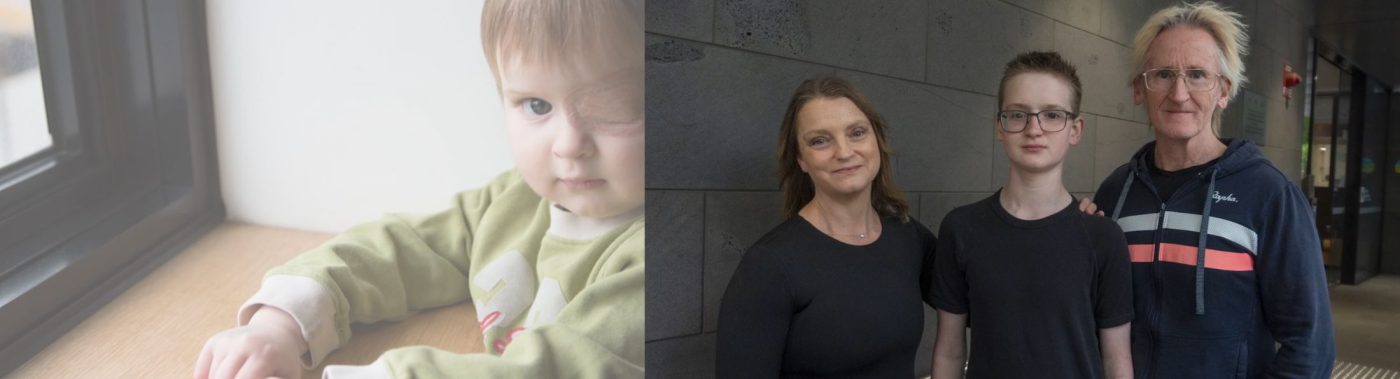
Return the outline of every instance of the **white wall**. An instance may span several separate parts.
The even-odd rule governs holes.
[[[481,0],[372,0],[213,0],[208,2],[209,41],[222,189],[229,219],[257,224],[333,232],[395,212],[424,212],[445,209],[457,191],[479,187],[511,165],[498,97],[478,40]]]

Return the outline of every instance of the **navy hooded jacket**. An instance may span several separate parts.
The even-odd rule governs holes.
[[[1313,212],[1299,188],[1268,161],[1251,141],[1233,140],[1221,158],[1178,189],[1164,204],[1152,183],[1148,159],[1154,153],[1155,141],[1147,144],[1102,182],[1094,202],[1115,219],[1125,234],[1131,256],[1136,317],[1131,326],[1133,364],[1136,378],[1254,378],[1259,377],[1328,378],[1336,354],[1325,273]]]

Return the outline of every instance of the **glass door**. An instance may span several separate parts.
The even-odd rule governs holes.
[[[1357,174],[1356,209],[1356,234],[1354,256],[1344,267],[1352,266],[1341,274],[1342,283],[1356,284],[1364,281],[1377,274],[1380,268],[1383,199],[1385,194],[1384,185],[1385,161],[1390,95],[1389,87],[1372,78],[1364,78],[1357,93],[1365,98],[1358,97],[1356,101],[1361,103],[1360,119],[1361,125],[1356,126],[1361,135],[1356,144],[1360,158],[1355,170]]]
[[[1310,113],[1311,126],[1308,146],[1308,178],[1315,208],[1316,221],[1329,283],[1357,284],[1379,273],[1382,242],[1386,172],[1393,166],[1396,173],[1400,175],[1400,162],[1390,165],[1386,156],[1391,97],[1390,87],[1367,76],[1364,72],[1337,59],[1329,59],[1327,54],[1318,54],[1315,64],[1313,92]]]
[[[1345,206],[1347,197],[1346,186],[1348,134],[1347,123],[1351,77],[1335,64],[1324,59],[1317,59],[1312,116],[1309,168],[1309,179],[1313,187],[1316,221],[1322,245],[1324,263],[1327,269],[1329,282],[1339,282],[1343,252],[1346,242],[1345,233]]]

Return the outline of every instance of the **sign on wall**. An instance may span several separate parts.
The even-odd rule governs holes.
[[[1261,145],[1266,142],[1267,98],[1263,96],[1250,91],[1241,91],[1242,95],[1243,115],[1243,138],[1250,140]]]

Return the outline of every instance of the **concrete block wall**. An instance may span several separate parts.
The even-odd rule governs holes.
[[[954,207],[982,199],[1004,184],[1008,164],[994,136],[995,93],[1003,64],[1021,51],[1055,48],[1078,66],[1084,89],[1085,139],[1069,152],[1065,184],[1077,195],[1091,195],[1102,179],[1152,137],[1144,110],[1132,103],[1130,39],[1147,16],[1171,2],[1156,0],[962,0],[952,1],[896,0],[869,1],[795,0],[668,0],[647,2],[646,70],[648,267],[647,284],[647,364],[649,378],[713,377],[716,316],[721,295],[745,248],[782,220],[774,154],[779,123],[792,90],[806,77],[834,74],[851,80],[889,121],[896,184],[907,194],[915,217],[936,232],[944,214]],[[1247,74],[1252,79],[1244,89],[1266,98],[1268,122],[1263,151],[1291,178],[1299,177],[1303,93],[1299,87],[1290,106],[1284,107],[1279,78],[1283,61],[1305,71],[1311,0],[1240,0],[1223,2],[1244,15],[1252,38]],[[916,371],[926,373],[933,326],[932,310],[926,310],[925,344]],[[1227,124],[1242,122],[1241,107],[1231,106],[1224,115]],[[1243,134],[1242,126],[1226,125],[1226,137]]]

